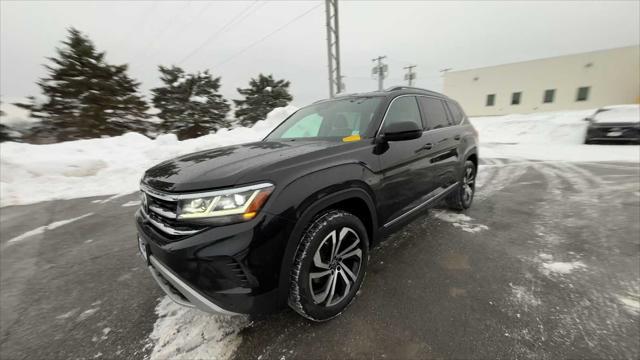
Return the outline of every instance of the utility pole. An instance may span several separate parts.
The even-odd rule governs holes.
[[[341,75],[339,77],[338,89],[338,93],[341,93],[346,91],[346,87],[342,79],[346,77],[347,76]]]
[[[326,16],[327,43],[328,59],[329,90],[330,98],[332,98],[338,93],[342,92],[344,88],[342,81],[340,62],[339,33],[338,6],[338,0],[325,0]]]
[[[417,76],[417,74],[412,70],[417,66],[415,65],[411,65],[403,68],[409,71],[405,75],[405,80],[408,80],[408,86],[413,86],[413,81]]]
[[[372,74],[377,75],[378,83],[378,90],[381,91],[383,90],[383,81],[386,76],[387,70],[388,72],[388,67],[387,65],[382,63],[382,60],[387,57],[385,56],[380,56],[371,60],[374,62],[377,62],[377,65],[373,67],[372,72]]]

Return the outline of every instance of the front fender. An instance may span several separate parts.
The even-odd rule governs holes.
[[[289,285],[289,276],[298,245],[304,231],[315,215],[337,203],[350,199],[358,199],[365,203],[370,213],[371,223],[371,245],[377,241],[378,225],[374,194],[367,182],[368,176],[368,170],[360,164],[344,164],[305,175],[286,186],[278,194],[273,204],[278,204],[268,210],[288,220],[290,228],[288,232],[290,234],[282,258],[279,283],[280,295],[280,301],[285,304],[288,297]]]

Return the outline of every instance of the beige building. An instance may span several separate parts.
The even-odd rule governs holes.
[[[640,46],[632,46],[515,63],[465,70],[447,72],[444,77],[444,93],[460,102],[468,115],[475,116],[595,108],[607,105],[636,103],[640,102]]]

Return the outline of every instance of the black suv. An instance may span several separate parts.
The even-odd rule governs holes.
[[[386,235],[443,198],[452,209],[463,210],[470,206],[473,198],[478,160],[477,134],[457,102],[441,94],[417,88],[395,87],[385,91],[348,95],[321,101],[300,109],[286,119],[262,141],[201,151],[164,162],[146,171],[141,182],[142,206],[136,215],[140,250],[158,284],[177,303],[206,311],[226,314],[271,312],[288,305],[310,320],[321,321],[337,316],[352,302],[365,276],[370,249]]]

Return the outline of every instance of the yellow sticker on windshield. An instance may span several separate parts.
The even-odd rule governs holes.
[[[361,139],[360,135],[356,134],[357,135],[351,135],[343,138],[342,141],[345,142],[352,142],[361,140]]]

